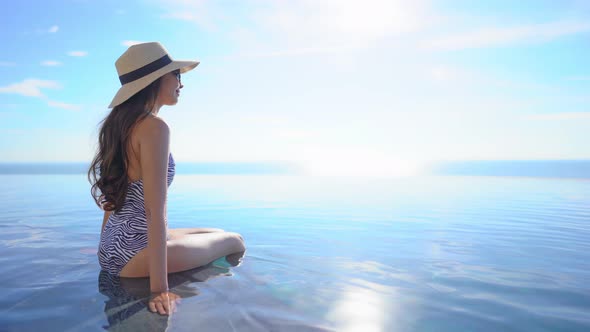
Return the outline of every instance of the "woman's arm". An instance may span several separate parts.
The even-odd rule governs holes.
[[[113,211],[105,211],[102,225],[101,230],[101,235],[104,230],[104,228],[108,219],[112,212]]]
[[[147,220],[150,287],[152,292],[163,292],[168,290],[167,269],[167,246],[165,217],[167,192],[167,176],[169,145],[169,129],[165,122],[158,118],[147,119],[139,140],[140,148],[140,161],[144,193],[144,201]]]

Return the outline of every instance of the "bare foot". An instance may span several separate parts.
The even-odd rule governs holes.
[[[241,260],[244,255],[245,251],[241,251],[241,252],[234,253],[226,256],[225,258],[228,263],[233,266],[238,266],[241,262]]]

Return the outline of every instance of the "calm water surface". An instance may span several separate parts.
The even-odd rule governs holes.
[[[82,175],[0,175],[0,331],[123,331],[130,330],[163,331],[486,331],[590,331],[590,180],[537,178],[437,176],[381,179],[359,178],[327,178],[292,176],[229,176],[177,175],[169,191],[169,227],[217,227],[239,232],[246,238],[248,250],[240,266],[233,267],[222,258],[205,267],[170,275],[170,287],[184,298],[176,313],[169,318],[148,312],[145,304],[149,289],[148,279],[117,279],[100,272],[96,254],[102,215],[89,196],[89,185]]]

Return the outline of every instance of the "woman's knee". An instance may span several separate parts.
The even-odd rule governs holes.
[[[243,242],[244,242],[244,240],[242,236],[241,235],[241,234],[234,232],[225,232],[231,236],[236,238]]]
[[[238,233],[234,232],[225,232],[225,233],[232,241],[235,244],[238,251],[242,251],[245,250],[245,245],[243,237]]]

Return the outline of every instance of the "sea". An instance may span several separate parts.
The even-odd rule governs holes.
[[[480,164],[438,168],[436,173],[400,177],[338,177],[292,174],[284,168],[251,166],[233,173],[231,165],[221,172],[216,164],[179,170],[168,192],[168,223],[170,228],[213,227],[241,233],[248,248],[237,267],[222,257],[205,266],[169,275],[169,288],[183,298],[175,313],[165,317],[148,311],[149,283],[148,278],[117,278],[102,272],[96,258],[103,213],[90,197],[90,186],[79,165],[62,164],[52,167],[20,164],[0,165],[0,331],[396,331],[590,331],[590,180],[588,162],[569,166],[549,167],[550,172],[539,172],[539,165],[518,164],[516,172],[505,163],[482,168]]]

